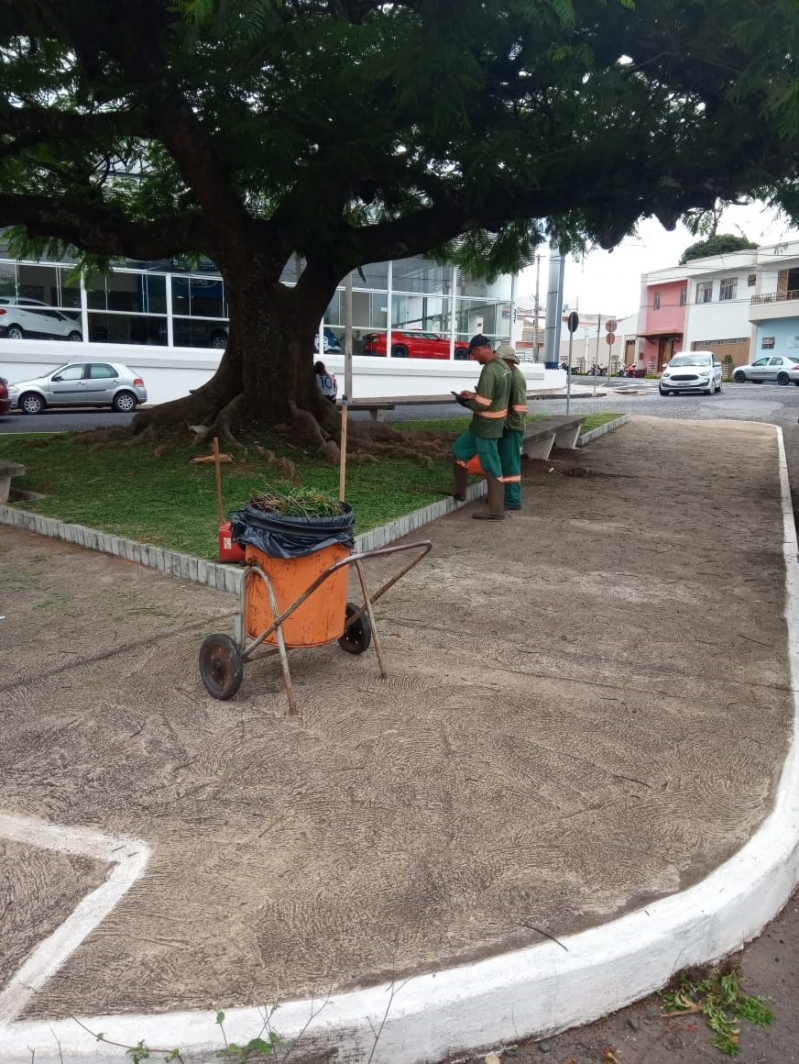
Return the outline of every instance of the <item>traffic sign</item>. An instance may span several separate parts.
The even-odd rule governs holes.
[[[606,343],[610,346],[612,346],[616,338],[613,332],[608,332],[606,335]]]
[[[612,319],[607,319],[605,326],[607,333],[615,333],[617,326],[617,321]]]
[[[569,332],[574,333],[579,326],[579,317],[577,312],[572,311],[569,315],[567,321],[567,327]]]

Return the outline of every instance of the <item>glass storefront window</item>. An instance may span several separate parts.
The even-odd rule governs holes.
[[[339,289],[334,296],[324,316],[324,323],[327,325],[343,326],[343,293]]]
[[[453,273],[453,268],[441,266],[420,257],[394,261],[392,287],[395,292],[423,292],[446,295],[451,293]]]
[[[387,302],[385,294],[353,291],[353,326],[358,328],[375,329],[385,329],[387,325]]]
[[[16,298],[16,278],[17,274],[16,265],[12,263],[4,263],[0,265],[0,296]]]
[[[471,336],[479,332],[491,337],[506,338],[511,334],[511,303],[495,302],[473,299],[458,299],[458,333]]]
[[[450,328],[450,301],[447,297],[423,295],[414,296],[396,295],[392,299],[392,331],[413,331],[435,333],[449,338]]]
[[[167,320],[165,316],[104,313],[90,312],[88,316],[89,322],[89,338],[91,342],[155,345],[167,345]]]
[[[173,313],[193,317],[224,318],[226,313],[224,299],[223,283],[221,279],[194,277],[172,277],[172,291]]]
[[[58,305],[64,308],[77,309],[81,307],[81,296],[80,281],[74,278],[69,281],[71,270],[62,268],[58,270],[59,296],[60,301]]]
[[[58,270],[54,266],[20,263],[18,267],[18,297],[32,299],[53,306],[59,306]]]
[[[211,321],[194,318],[173,316],[173,340],[174,346],[223,349],[227,346],[228,332],[227,322],[222,320],[216,321]]]

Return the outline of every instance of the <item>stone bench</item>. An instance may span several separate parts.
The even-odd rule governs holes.
[[[522,455],[530,459],[547,460],[554,447],[575,450],[585,415],[577,416],[561,415],[528,422],[525,428],[521,449]]]
[[[25,466],[17,463],[0,461],[0,504],[6,504],[9,498],[11,477],[22,476],[27,472]]]

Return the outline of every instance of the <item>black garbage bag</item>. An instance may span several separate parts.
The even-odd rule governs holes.
[[[308,518],[298,517],[288,517],[267,513],[248,504],[244,509],[229,513],[232,540],[242,546],[252,545],[270,557],[285,559],[310,555],[334,544],[339,544],[351,550],[354,546],[354,515],[350,506],[343,503],[345,512],[337,516]]]

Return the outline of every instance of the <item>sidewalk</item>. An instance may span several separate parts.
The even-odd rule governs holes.
[[[313,1049],[332,1041],[365,1057],[389,1002],[378,1060],[417,1061],[585,1021],[660,984],[668,972],[727,951],[763,927],[794,884],[795,797],[782,771],[795,726],[785,614],[784,528],[777,435],[771,426],[728,422],[679,422],[640,418],[568,459],[526,466],[523,511],[500,525],[470,520],[470,505],[411,537],[433,539],[434,551],[379,604],[378,619],[390,676],[381,682],[373,654],[346,656],[335,646],[291,654],[300,718],[286,719],[282,679],[275,659],[248,664],[239,696],[225,704],[208,698],[199,678],[196,652],[208,631],[233,632],[236,597],[64,543],[0,527],[0,584],[4,665],[0,681],[0,865],[11,905],[0,913],[0,1063],[56,1060],[55,1031],[65,1059],[116,1059],[67,1018],[77,1014],[114,1040],[172,1046],[173,1038],[220,1045],[215,1010],[226,1010],[237,1039],[254,1036],[258,1004],[282,1002],[275,1025],[285,1035],[305,1025],[300,1001],[335,995],[305,1038]],[[67,942],[36,970],[19,974],[26,955],[71,920]],[[388,558],[366,573],[374,583],[398,566]],[[79,902],[105,891],[102,910]],[[384,984],[409,980],[393,998]]]

